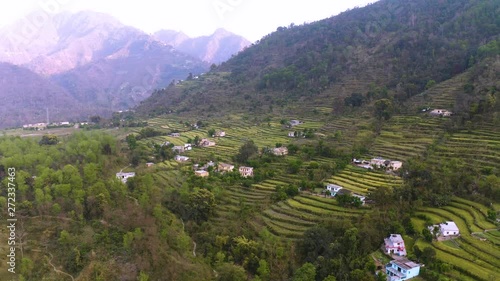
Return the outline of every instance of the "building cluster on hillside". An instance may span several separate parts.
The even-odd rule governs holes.
[[[223,174],[229,172],[233,172],[235,168],[235,165],[227,163],[221,162],[220,161],[217,165],[212,161],[211,161],[200,167],[199,163],[193,165],[193,169],[195,170],[195,175],[203,177],[210,175],[208,171],[210,167],[212,167],[214,171]],[[253,177],[254,175],[253,171],[253,167],[241,166],[237,169],[241,177]]]
[[[370,161],[362,159],[352,159],[353,166],[354,165],[362,168],[369,169],[373,169],[373,168],[390,170],[395,171],[401,168],[403,164],[401,161],[391,160],[386,159],[379,157],[375,157],[370,160]]]
[[[43,130],[48,128],[46,127],[66,127],[74,125],[68,121],[61,121],[63,122],[44,123],[24,124],[22,127],[23,129],[28,130]]]
[[[421,265],[410,260],[406,258],[404,258],[407,254],[405,246],[404,240],[400,234],[390,234],[389,237],[384,239],[383,249],[387,255],[395,258],[387,264],[385,268],[387,276],[387,280],[390,281],[408,280],[419,275]]]

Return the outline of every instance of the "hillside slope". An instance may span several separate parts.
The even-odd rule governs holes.
[[[57,116],[58,120],[52,121],[66,121],[58,118],[73,118],[82,117],[76,112],[70,109],[80,106],[74,98],[64,89],[56,84],[51,82],[27,69],[6,63],[0,63],[0,97],[2,101],[0,105],[0,127],[5,128],[30,123],[46,122],[46,108],[48,108],[53,116]]]
[[[360,93],[366,101],[389,97],[397,103],[401,103],[424,90],[431,80],[438,83],[461,73],[481,59],[479,48],[495,39],[500,32],[498,17],[500,6],[499,1],[432,1],[428,0],[412,1],[391,1],[383,0],[365,7],[351,10],[334,17],[309,24],[298,26],[281,27],[214,70],[209,75],[225,76],[217,86],[207,80],[192,87],[180,86],[170,88],[144,102],[138,109],[145,113],[152,108],[154,112],[167,112],[171,110],[184,110],[201,113],[212,107],[227,111],[247,111],[264,112],[273,107],[286,105],[325,106],[333,110],[344,105],[344,99],[354,93]],[[375,88],[388,90],[378,93]]]

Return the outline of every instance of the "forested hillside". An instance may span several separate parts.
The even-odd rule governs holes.
[[[68,137],[45,136],[41,139],[5,137],[0,139],[0,177],[2,190],[7,190],[8,183],[14,183],[16,188],[17,247],[17,280],[68,280],[68,276],[72,276],[77,280],[139,280],[172,280],[210,280],[211,270],[191,254],[192,240],[184,231],[183,222],[162,205],[162,190],[152,184],[152,177],[139,174],[132,190],[117,179],[114,174],[128,166],[127,155],[122,153],[122,147],[113,136],[101,133],[77,133]],[[9,281],[13,275],[7,271],[5,255],[2,259],[0,279]],[[1,193],[0,204],[3,209],[7,210],[7,194]],[[8,233],[3,229],[0,235],[6,242]]]
[[[222,110],[239,110],[268,111],[270,106],[301,105],[324,105],[336,108],[343,106],[345,97],[358,93],[370,101],[390,96],[395,102],[400,103],[421,92],[433,84],[452,78],[489,56],[498,54],[498,35],[500,31],[499,14],[500,4],[496,1],[408,1],[399,0],[395,1],[379,1],[366,7],[351,10],[334,17],[305,25],[281,27],[227,62],[212,70],[212,74],[228,74],[222,82],[171,87],[155,95],[138,108],[144,113],[178,111],[206,112],[212,106]]]

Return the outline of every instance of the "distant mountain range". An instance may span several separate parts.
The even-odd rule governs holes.
[[[153,37],[135,28],[124,25],[109,15],[88,11],[74,14],[66,13],[58,14],[40,26],[32,26],[27,31],[25,20],[0,29],[0,59],[3,77],[0,81],[0,97],[4,101],[1,108],[7,111],[16,111],[16,114],[5,115],[6,119],[0,121],[0,127],[17,126],[25,122],[41,122],[38,112],[45,112],[45,107],[53,107],[54,112],[58,111],[60,119],[74,118],[85,119],[92,114],[109,115],[112,111],[130,108],[149,96],[153,89],[165,87],[174,80],[185,79],[190,73],[197,74],[207,71],[212,62],[218,63],[241,50],[249,42],[240,37],[218,29],[212,36],[191,39],[178,34],[178,41],[159,35],[168,33],[164,30]],[[58,102],[28,102],[35,97],[43,99],[49,94]]]
[[[185,33],[168,30],[162,30],[155,33],[154,37],[158,40],[166,44],[171,45],[180,51],[196,57],[206,62],[218,64],[227,60],[232,56],[251,44],[248,40],[223,29],[217,29],[211,36],[203,36],[195,38],[189,38]]]

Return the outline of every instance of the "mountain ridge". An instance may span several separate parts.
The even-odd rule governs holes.
[[[200,59],[206,62],[218,64],[228,59],[232,56],[251,44],[249,41],[241,36],[237,35],[222,28],[219,28],[210,35],[202,36],[191,38],[182,32],[179,32],[171,30],[161,30],[156,32],[153,36],[158,40],[166,44],[171,45],[180,51],[187,53]]]

